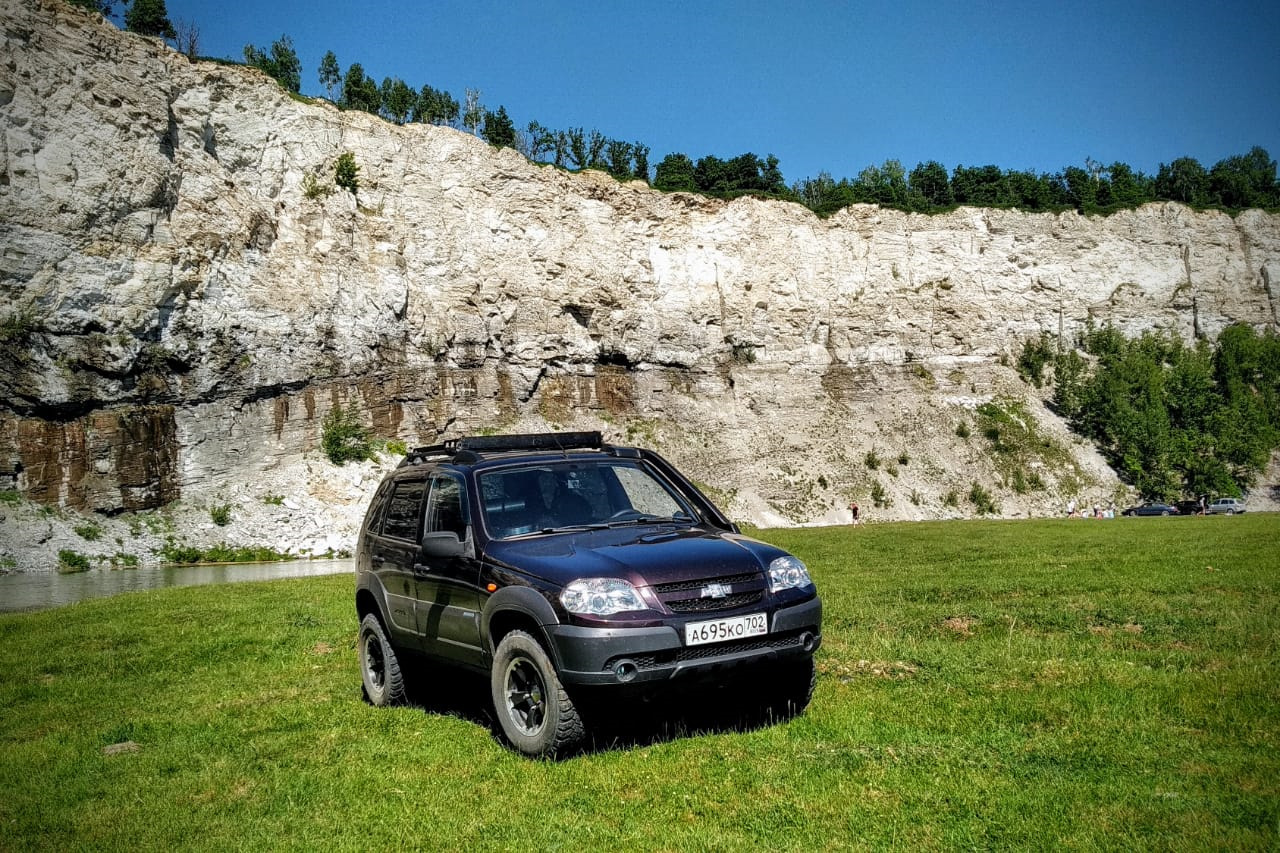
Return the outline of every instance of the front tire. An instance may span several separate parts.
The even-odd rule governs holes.
[[[506,635],[497,648],[491,673],[491,693],[496,715],[505,738],[519,752],[532,757],[551,757],[571,751],[585,738],[585,728],[576,707],[563,686],[547,653],[535,639],[523,631],[515,630]]]
[[[777,697],[773,705],[776,714],[783,719],[789,719],[802,713],[810,703],[816,684],[816,669],[813,659],[810,657],[799,663],[792,664],[781,670],[776,681]]]
[[[360,626],[358,648],[364,693],[370,703],[379,707],[401,704],[406,700],[405,683],[400,661],[380,622],[375,614],[369,613],[363,619]]]

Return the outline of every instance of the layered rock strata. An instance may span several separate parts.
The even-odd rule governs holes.
[[[1000,396],[1025,399],[1032,416],[1073,454],[1072,481],[1111,490],[1115,480],[1088,450],[1074,443],[1005,365],[1026,338],[1047,332],[1069,342],[1090,322],[1211,337],[1233,321],[1275,328],[1280,312],[1280,218],[1254,210],[1234,217],[1164,203],[1106,217],[969,209],[928,217],[858,205],[823,221],[796,204],[749,199],[721,201],[537,165],[452,128],[391,124],[366,114],[293,98],[251,68],[190,61],[156,41],[123,32],[58,0],[0,0],[0,485],[45,502],[111,514],[270,479],[270,472],[315,458],[321,420],[334,404],[354,402],[379,434],[419,444],[475,430],[599,425],[615,439],[656,443],[749,518],[761,522],[832,520],[877,477],[893,501],[885,515],[921,517],[951,514],[942,496],[972,479],[999,480],[998,471],[954,429],[978,403]],[[1043,491],[1006,497],[1009,511],[1031,512],[1059,504],[1058,472],[1046,471]],[[356,194],[334,186],[334,164],[347,151],[360,167]],[[917,459],[888,479],[865,465],[865,454]]]

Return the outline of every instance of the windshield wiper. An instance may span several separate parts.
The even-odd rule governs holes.
[[[666,516],[644,513],[640,513],[633,517],[609,522],[607,526],[612,527],[655,523],[693,523],[693,518],[683,511],[678,511],[672,515]]]

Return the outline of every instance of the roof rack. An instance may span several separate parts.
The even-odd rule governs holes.
[[[410,451],[398,467],[420,464],[431,459],[444,459],[465,464],[473,463],[482,459],[484,453],[549,450],[565,452],[571,449],[601,449],[605,447],[600,431],[572,432],[470,436],[446,441],[440,444],[417,448]]]

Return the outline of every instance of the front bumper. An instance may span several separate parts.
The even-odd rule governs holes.
[[[683,623],[656,627],[607,629],[560,625],[548,626],[547,631],[557,659],[561,681],[568,685],[612,685],[713,677],[732,668],[811,656],[820,643],[821,603],[816,596],[810,600],[775,611],[770,618],[770,632],[766,635],[714,644],[686,646],[682,638]]]

